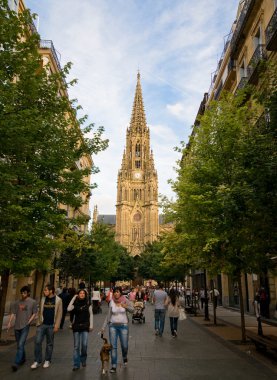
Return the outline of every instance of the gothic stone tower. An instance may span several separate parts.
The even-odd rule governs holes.
[[[157,172],[155,169],[152,149],[150,152],[150,134],[149,129],[146,123],[140,79],[140,75],[138,72],[136,89],[131,119],[130,125],[127,129],[126,140],[126,148],[123,153],[122,164],[118,174],[117,191],[116,218],[116,240],[128,249],[129,253],[133,256],[139,255],[144,250],[144,245],[148,242],[152,242],[157,239],[159,231],[158,210],[158,183]]]

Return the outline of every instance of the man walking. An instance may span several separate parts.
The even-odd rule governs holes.
[[[26,359],[25,350],[25,345],[26,341],[29,331],[30,325],[36,316],[37,312],[37,308],[36,301],[30,297],[30,288],[27,286],[23,286],[20,290],[21,295],[21,299],[15,302],[12,306],[7,328],[9,330],[11,326],[13,320],[15,317],[15,323],[14,327],[15,333],[15,337],[17,344],[17,350],[14,364],[12,365],[12,369],[14,372],[18,370],[19,366],[25,363]]]
[[[161,337],[163,333],[164,329],[165,313],[165,305],[167,298],[167,294],[163,289],[163,288],[162,284],[158,284],[158,289],[154,291],[153,297],[153,301],[155,308],[155,334],[160,336]]]
[[[67,308],[70,302],[70,296],[66,287],[64,287],[62,291],[59,295],[58,295],[60,299],[61,297],[62,303],[62,308],[63,312],[62,313],[62,317],[60,325],[60,329],[63,329],[64,324],[66,315],[67,313]]]
[[[54,341],[54,335],[59,329],[62,316],[62,301],[60,297],[56,296],[54,286],[50,285],[46,285],[44,289],[44,296],[41,301],[39,313],[38,324],[35,340],[35,347],[34,352],[35,360],[31,367],[32,369],[36,369],[41,365],[42,361],[42,343],[44,339],[44,336],[46,336],[46,344],[45,361],[42,368],[48,368],[50,365],[52,356]]]

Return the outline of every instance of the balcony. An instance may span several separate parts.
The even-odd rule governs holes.
[[[214,100],[217,100],[219,97],[223,87],[223,84],[222,79],[221,81],[216,91],[215,90]]]
[[[230,58],[228,62],[228,66],[227,64],[228,70],[228,74],[236,69],[235,61],[231,58]]]
[[[265,31],[266,43],[266,49],[270,51],[277,51],[277,6],[270,21],[269,22],[267,27]]]
[[[235,61],[231,58],[230,57],[227,66],[227,75],[223,84],[224,90],[225,90],[229,91],[231,88],[236,78],[236,65]]]
[[[243,89],[246,85],[248,82],[248,77],[244,77],[246,76],[242,77],[241,77],[240,81],[236,89],[236,92],[239,90]]]
[[[258,74],[257,69],[259,65],[260,62],[266,60],[267,58],[266,52],[265,49],[265,45],[261,44],[260,44],[256,47],[255,51],[250,60],[247,68],[247,72],[248,82],[251,83],[256,83],[258,79]]]
[[[255,0],[244,0],[244,5],[242,9],[236,24],[236,27],[231,40],[230,45],[231,52],[231,56],[234,58],[238,51],[239,51],[240,43],[239,44],[240,39],[244,40],[244,38],[243,31],[245,27],[251,13],[255,5],[258,5],[259,1]]]
[[[55,62],[60,72],[62,69],[60,63],[60,55],[56,50],[54,46],[52,41],[50,40],[40,40],[40,48],[43,49],[49,49],[51,52]]]

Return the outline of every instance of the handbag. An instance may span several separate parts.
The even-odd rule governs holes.
[[[180,308],[179,311],[179,319],[180,321],[188,319],[187,318],[187,317],[184,309],[182,308]]]

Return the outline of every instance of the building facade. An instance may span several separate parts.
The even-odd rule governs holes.
[[[32,295],[35,299],[39,297],[43,284],[49,282],[53,283],[55,287],[58,287],[60,283],[58,270],[54,270],[45,276],[37,270],[33,270],[28,277],[10,275],[9,278],[5,309],[7,313],[9,311],[11,302],[18,298],[20,294],[20,288],[24,285],[30,285]],[[57,73],[61,72],[60,55],[51,40],[40,40],[39,52],[41,56],[42,65],[49,74]],[[87,221],[82,225],[71,227],[77,229],[81,232],[86,232],[88,228],[88,224],[90,217],[89,205],[90,197],[90,192],[81,194],[83,202],[82,206],[78,208],[74,208],[67,205],[59,205],[60,208],[66,210],[67,218],[72,219],[81,215]],[[82,168],[92,168],[93,163],[91,156],[83,156],[80,160],[75,162],[75,167],[71,170],[79,170]],[[26,8],[23,0],[9,0],[8,4],[10,9],[18,13],[23,12]],[[61,82],[60,91],[60,95],[68,97],[66,88]],[[88,184],[90,183],[90,174],[82,179]],[[30,32],[36,32],[36,28],[33,23],[30,27]],[[2,280],[0,275],[0,282]]]
[[[248,84],[259,86],[259,70],[260,64],[264,61],[277,61],[277,0],[241,0],[238,4],[237,16],[231,28],[230,33],[226,37],[224,43],[224,47],[216,69],[211,76],[211,84],[208,93],[205,93],[204,97],[199,109],[198,115],[202,115],[209,105],[211,101],[220,99],[224,90],[235,94],[238,90],[243,88]],[[263,274],[243,274],[242,278],[243,292],[245,303],[245,310],[253,313],[253,303],[256,290],[262,287],[265,288],[268,296],[268,302],[266,314],[267,317],[277,317],[277,277],[272,273],[268,272]],[[230,306],[239,308],[240,302],[238,295],[238,283],[229,276],[222,274],[213,279],[221,294],[221,301],[224,306]],[[195,286],[203,286],[203,273],[197,273]],[[194,124],[194,128],[198,128],[199,122],[197,118]]]
[[[115,234],[116,241],[126,247],[129,253],[133,256],[137,256],[143,251],[144,247],[147,242],[151,243],[157,239],[159,232],[158,197],[158,181],[157,172],[155,169],[153,153],[150,147],[150,132],[146,122],[140,78],[140,74],[138,72],[135,95],[130,125],[127,129],[126,138],[126,147],[123,154],[121,167],[118,174],[117,189],[116,218],[116,223]]]

